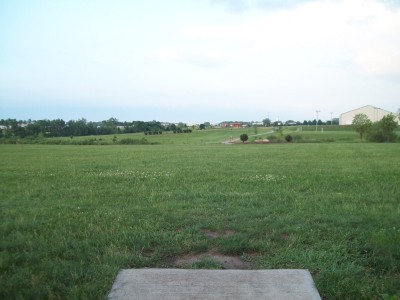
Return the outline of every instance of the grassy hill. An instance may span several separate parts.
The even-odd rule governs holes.
[[[220,129],[194,130],[190,133],[182,133],[164,132],[159,135],[144,135],[144,133],[107,135],[55,138],[48,138],[32,140],[21,140],[22,143],[63,144],[86,144],[109,145],[123,143],[120,141],[130,139],[132,143],[139,144],[155,144],[170,145],[174,144],[181,145],[201,145],[218,144],[231,141],[236,143],[240,143],[239,137],[243,132],[249,135],[248,144],[259,139],[268,139],[272,142],[285,142],[285,136],[289,134],[293,137],[293,142],[359,142],[358,134],[351,129],[351,127],[345,126],[331,126],[319,127],[317,133],[314,126],[293,126],[291,127],[284,127],[282,133],[276,132],[270,127],[266,127],[235,129],[228,129],[224,128]]]

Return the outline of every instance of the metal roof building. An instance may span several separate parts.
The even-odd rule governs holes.
[[[385,110],[369,105],[362,107],[343,113],[340,115],[339,124],[342,125],[351,125],[353,120],[354,116],[358,114],[363,114],[367,115],[369,119],[373,122],[375,122],[379,121],[385,116],[391,113],[393,113],[392,112]],[[397,117],[397,121],[399,122],[399,120]]]

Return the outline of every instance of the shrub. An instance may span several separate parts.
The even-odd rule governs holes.
[[[370,129],[367,137],[368,141],[373,142],[378,142],[380,143],[385,142],[385,138],[384,134],[381,129],[378,123],[375,123]]]
[[[378,122],[373,124],[368,133],[367,137],[369,141],[374,142],[395,142],[397,138],[396,134],[394,132],[398,125],[395,119],[396,117],[392,114],[390,114],[385,116]]]
[[[240,139],[243,143],[248,140],[248,135],[244,133],[245,134],[241,134],[240,137]]]
[[[396,139],[396,135],[394,132],[395,130],[398,126],[395,115],[391,113],[391,114],[384,116],[379,122],[380,127],[383,134],[386,142],[394,142]]]
[[[286,134],[285,139],[287,142],[292,142],[293,139],[291,135],[287,135]]]

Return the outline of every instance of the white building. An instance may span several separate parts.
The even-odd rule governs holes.
[[[339,124],[342,125],[351,125],[353,120],[354,116],[358,114],[363,114],[367,115],[369,119],[373,122],[377,122],[379,121],[385,116],[392,113],[393,112],[388,111],[369,105],[363,107],[346,112],[341,114],[340,117]],[[397,122],[399,123],[399,118],[397,118]]]

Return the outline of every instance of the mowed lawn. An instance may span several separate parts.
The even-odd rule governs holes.
[[[173,260],[186,255],[211,252],[238,257],[249,264],[251,269],[273,269],[278,268],[309,269],[323,299],[388,299],[400,295],[400,144],[340,143],[317,144],[223,145],[74,146],[16,145],[0,145],[0,299],[64,299],[105,298],[120,268],[173,267]],[[207,263],[187,267],[207,267]],[[207,232],[217,233],[213,239]]]

